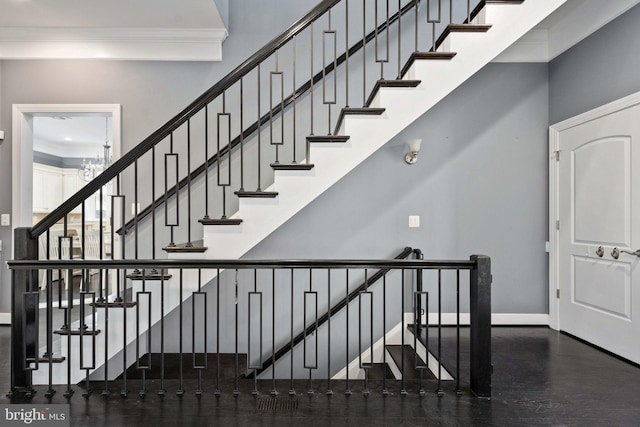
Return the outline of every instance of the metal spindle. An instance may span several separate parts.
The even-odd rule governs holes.
[[[220,286],[221,286],[220,282],[221,278],[220,274],[220,270],[218,267],[216,275],[217,282],[216,285],[216,351],[217,355],[216,362],[216,389],[214,393],[217,398],[221,395],[220,384]]]
[[[198,290],[192,293],[192,368],[197,371],[198,378],[197,381],[198,386],[195,392],[196,396],[200,397],[203,392],[203,388],[202,373],[208,366],[207,339],[208,334],[207,333],[207,293],[202,291],[202,270],[198,268]],[[203,309],[202,322],[203,330],[201,335],[203,338],[203,364],[197,364],[196,333],[196,297],[200,297],[203,298]]]
[[[270,393],[273,396],[279,395],[276,388],[275,369],[275,360],[276,362],[275,353],[275,306],[275,268],[272,268],[271,273],[272,271],[272,354],[271,359],[273,363],[272,366],[272,389]]]
[[[313,21],[310,26],[310,135],[314,135],[314,73],[313,65],[314,63],[314,26]],[[307,148],[307,154],[309,154],[309,150]]]
[[[331,308],[331,268],[327,272],[327,294],[328,308],[327,329],[328,333],[327,342],[327,395],[332,395],[333,393],[331,385]]]
[[[218,153],[222,153],[223,145],[221,144],[222,138],[222,134],[223,120],[226,121],[226,138],[225,145],[227,148],[227,153],[228,169],[226,183],[222,178],[222,166],[223,156],[218,155],[217,160],[217,174],[218,186],[222,187],[222,219],[227,219],[226,208],[226,190],[231,184],[231,152],[230,145],[231,123],[231,117],[230,113],[226,113],[226,103],[225,96],[223,93],[223,112],[217,114],[217,145]]]
[[[164,269],[161,269],[160,296],[160,389],[157,394],[162,398],[165,394],[165,328],[164,321],[165,313],[164,309],[165,291],[165,280]]]
[[[349,0],[345,0],[345,108],[349,108],[349,12]]]
[[[345,328],[346,336],[345,348],[346,360],[345,366],[347,367],[346,372],[346,384],[345,395],[351,395],[352,393],[350,389],[349,380],[349,329],[350,325],[349,320],[349,269],[346,269],[345,272],[346,276],[345,281],[345,298],[346,304],[345,308],[346,322]]]
[[[418,17],[419,7],[419,2],[417,1],[415,2],[414,25],[414,50],[415,52],[419,52],[419,21]]]
[[[238,277],[238,268],[235,271],[235,328],[235,359],[234,382],[234,388],[233,393],[235,397],[239,396],[239,386],[238,382],[239,374],[239,365],[238,342],[238,321],[239,317],[238,310],[238,294],[239,290]]]
[[[293,87],[292,95],[293,109],[292,116],[292,132],[293,138],[292,149],[292,162],[293,164],[297,163],[296,148],[297,142],[296,125],[296,121],[297,99],[298,95],[296,89],[296,69],[297,47],[297,36],[293,36],[292,42],[293,48],[292,71],[292,89]],[[308,155],[307,158],[308,161]]]
[[[363,107],[366,107],[366,101],[367,97],[366,90],[366,0],[363,0],[362,6],[363,10],[362,16],[363,18],[362,22],[363,32],[362,42],[363,62],[362,66],[363,72],[362,83],[363,81]]]
[[[290,300],[290,361],[290,386],[289,395],[293,396],[296,394],[294,386],[294,272],[293,267],[290,271],[290,283],[291,287]],[[275,369],[275,366],[272,368]]]
[[[155,198],[156,184],[156,156],[155,145],[151,149],[152,163],[152,168],[151,177],[152,181],[151,188],[152,211],[151,222],[152,222],[151,229],[151,242],[152,246],[151,251],[152,259],[156,260],[156,214],[155,216],[156,208]]]
[[[180,397],[184,394],[183,379],[183,320],[183,269],[179,269],[179,335],[179,382],[178,389],[175,394]]]
[[[244,124],[243,93],[244,89],[243,84],[243,77],[240,80],[240,141],[240,187],[239,191],[244,191],[244,128]]]
[[[262,314],[262,292],[257,292],[257,269],[253,269],[254,288],[253,292],[248,292],[247,325],[248,331],[247,346],[247,357],[249,364],[246,368],[257,370],[261,369],[262,365],[262,359],[263,349],[262,345],[263,341]],[[253,328],[251,326],[251,315],[253,311],[251,308],[251,300],[254,295],[258,297],[259,301],[259,360],[257,365],[251,365],[251,332]],[[258,395],[257,378],[257,373],[254,373],[254,387],[251,393],[254,395]]]
[[[257,191],[258,192],[262,191],[261,186],[261,135],[261,76],[261,64],[258,64],[257,69],[258,92],[257,93],[257,112],[258,122],[257,137],[258,141],[257,146]]]
[[[405,271],[403,268],[401,271],[401,329],[402,330],[401,337],[401,348],[402,352],[401,363],[401,374],[400,395],[406,395],[408,394],[405,387],[405,365],[404,361],[405,333],[404,335],[405,327],[405,297],[406,293],[405,288]]]
[[[397,80],[401,79],[402,75],[402,70],[401,72],[402,64],[401,56],[402,52],[402,41],[401,43],[402,38],[401,33],[402,35],[402,0],[398,0],[398,22],[397,45]]]
[[[441,384],[442,382],[442,344],[441,346],[442,340],[442,282],[441,278],[442,274],[442,270],[438,268],[438,378],[436,394],[437,393],[439,397],[444,395]]]
[[[386,292],[386,271],[382,277],[383,281],[382,315],[382,322],[383,326],[382,330],[383,334],[383,366],[387,367],[386,366],[387,362],[386,353],[387,353],[386,346],[386,331],[387,333],[386,324],[386,299],[387,301]],[[387,396],[389,393],[387,387],[387,380],[386,369],[385,367],[383,378],[383,388],[382,392],[383,396]]]
[[[203,219],[209,219],[209,153],[209,120],[208,109],[209,103],[204,106],[205,123],[204,138],[204,156],[205,160],[204,167],[205,167],[204,174],[204,182],[205,204],[204,202],[205,211]]]
[[[456,389],[455,391],[457,395],[461,395],[462,393],[460,386],[460,271],[459,268],[456,272]]]
[[[189,118],[187,121],[187,216],[186,220],[187,224],[187,242],[184,247],[193,247],[191,236],[191,173],[191,166],[190,168],[191,160],[191,121]],[[178,204],[180,202],[176,199]]]
[[[327,58],[327,37],[332,37],[333,41],[332,52],[333,50],[333,57],[332,64],[334,72],[337,72],[337,35],[336,31],[331,29],[331,10],[328,11],[328,30],[323,31],[322,50],[323,63],[322,66],[323,102],[327,106],[328,116],[328,129],[327,134],[329,135],[332,133],[331,128],[331,106],[337,102],[337,80],[334,76],[333,83],[333,93],[331,99],[328,99],[327,94],[327,85],[326,81],[327,75],[327,66],[326,62]]]
[[[432,44],[431,51],[436,51],[436,41],[437,43],[436,34],[436,24],[441,23],[442,21],[442,4],[440,0],[438,2],[438,11],[437,18],[435,19],[431,17],[431,3],[427,1],[427,23],[430,23],[432,27]]]

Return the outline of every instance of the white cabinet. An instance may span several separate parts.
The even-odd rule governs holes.
[[[87,183],[79,177],[77,169],[61,169],[62,179],[62,198],[64,202],[68,199],[84,186]],[[78,213],[78,214],[82,212],[82,205],[79,205],[70,212],[73,213]],[[86,204],[87,208],[87,213],[92,209],[88,209],[89,203],[88,201]]]
[[[49,166],[40,164],[33,164],[33,212],[50,212],[61,204],[63,200],[63,184],[62,175],[59,168]]]

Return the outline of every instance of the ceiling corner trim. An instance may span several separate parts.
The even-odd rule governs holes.
[[[222,61],[222,44],[228,34],[225,28],[210,29],[204,28],[43,28],[5,27],[0,29],[0,59],[94,59],[184,61]]]

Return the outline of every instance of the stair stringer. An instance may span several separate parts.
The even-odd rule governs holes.
[[[487,33],[451,33],[442,45],[458,54],[450,61],[416,60],[404,78],[422,81],[416,88],[402,88],[382,87],[373,100],[371,107],[385,107],[385,112],[380,116],[346,116],[338,134],[350,135],[350,140],[346,144],[324,143],[313,143],[310,150],[311,162],[316,166],[310,171],[276,171],[274,182],[267,190],[279,192],[276,199],[240,199],[239,210],[231,217],[242,218],[243,223],[237,227],[221,226],[206,226],[204,230],[204,246],[209,247],[204,256],[210,259],[233,259],[240,258],[294,215],[347,174],[521,37],[567,0],[537,0],[515,5],[487,4],[482,15],[492,27]]]

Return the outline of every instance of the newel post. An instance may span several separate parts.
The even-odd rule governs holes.
[[[37,358],[38,326],[37,322],[38,310],[38,270],[12,270],[11,313],[11,393],[25,393],[30,396],[33,392],[32,383],[32,373],[29,366],[29,361]],[[31,237],[30,228],[17,228],[14,233],[14,260],[38,260],[38,240]]]
[[[470,259],[477,265],[471,270],[470,277],[470,354],[471,361],[470,374],[471,390],[477,397],[491,398],[491,377],[492,373],[491,352],[491,287],[492,279],[490,258],[483,255],[473,255]]]

